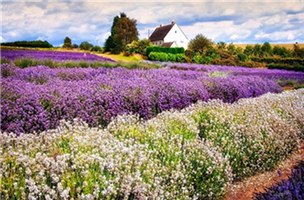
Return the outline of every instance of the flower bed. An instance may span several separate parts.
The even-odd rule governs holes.
[[[225,77],[217,76],[211,77],[204,72],[159,69],[155,70],[130,70],[123,68],[108,69],[104,68],[93,69],[89,68],[63,68],[51,69],[45,66],[31,67],[23,69],[13,67],[9,64],[2,64],[1,95],[1,131],[20,133],[21,132],[30,133],[35,131],[39,132],[44,130],[56,128],[60,119],[72,120],[77,117],[85,121],[91,126],[106,126],[114,116],[130,113],[138,114],[143,119],[149,119],[166,110],[173,109],[182,109],[200,100],[219,99],[231,103],[243,98],[256,97],[268,92],[277,93],[283,91],[275,82],[255,76],[229,76]]]
[[[285,159],[304,137],[304,88],[279,94],[268,93],[256,98],[243,99],[232,104],[224,103],[220,100],[213,100],[206,102],[200,101],[180,111],[173,110],[164,112],[149,120],[142,122],[138,116],[132,115],[124,115],[116,117],[105,129],[89,128],[87,124],[74,119],[73,124],[63,121],[57,129],[37,134],[9,134],[1,132],[0,137],[1,151],[0,158],[2,166],[0,190],[3,198],[7,199],[11,198],[80,199],[120,199],[127,198],[141,199],[145,198],[176,199],[222,199],[225,194],[225,189],[233,180],[272,168],[280,160]]]
[[[300,84],[304,84],[304,73],[302,72],[298,72],[286,70],[270,69],[265,69],[249,68],[230,66],[211,65],[189,64],[176,63],[176,64],[169,65],[171,69],[188,70],[199,71],[203,71],[207,73],[212,73],[220,71],[226,74],[234,75],[238,76],[239,75],[245,75],[243,76],[253,75],[272,80],[277,82],[282,86],[288,85],[291,81],[292,82]]]

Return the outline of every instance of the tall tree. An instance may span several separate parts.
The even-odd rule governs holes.
[[[63,48],[73,48],[71,39],[68,37],[67,36],[64,40]]]
[[[272,48],[269,42],[265,42],[261,47],[261,49],[263,53],[265,56],[269,56],[272,55]]]
[[[193,51],[198,53],[203,54],[208,48],[209,47],[213,45],[213,41],[210,39],[209,39],[201,34],[197,34],[199,35],[196,35],[194,39],[191,39],[188,45],[188,48]]]
[[[120,13],[120,17],[116,16],[115,18],[114,16],[113,24],[111,28],[111,34],[106,41],[105,49],[108,51],[109,49],[113,52],[117,52],[124,51],[126,47],[126,45],[131,43],[133,41],[138,41],[138,36],[139,34],[136,26],[137,20],[128,18],[126,14],[124,13]]]

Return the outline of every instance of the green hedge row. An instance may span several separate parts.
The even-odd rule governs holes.
[[[297,65],[301,65],[304,66],[304,59],[300,58],[275,58],[271,57],[267,58],[262,58],[254,57],[250,59],[253,61],[259,62],[263,62],[267,64],[273,63],[278,64]]]
[[[36,41],[19,41],[13,42],[1,43],[2,46],[12,46],[23,47],[27,47],[44,48],[52,48],[53,46],[49,43],[47,41],[43,41],[40,40]]]
[[[148,46],[146,49],[146,54],[148,57],[150,53],[153,52],[160,52],[170,54],[168,53],[173,54],[185,54],[185,49],[182,47],[168,47],[152,46]]]
[[[148,56],[150,60],[157,61],[164,61],[179,62],[183,62],[184,60],[185,55],[183,54],[176,54],[160,52],[153,52],[149,53],[149,56]]]
[[[304,72],[304,66],[302,65],[291,65],[279,63],[280,64],[270,63],[272,64],[268,64],[265,66],[269,69],[283,69],[288,70],[299,71]]]

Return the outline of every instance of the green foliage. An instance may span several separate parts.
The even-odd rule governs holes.
[[[137,27],[137,20],[128,18],[126,14],[122,12],[121,14],[120,12],[120,17],[116,16],[114,17],[113,24],[111,28],[111,34],[108,38],[105,43],[105,51],[110,51],[113,53],[118,53],[126,50],[126,45],[130,44],[133,41],[138,41],[138,35],[139,35],[136,25]]]
[[[270,44],[268,43],[270,42],[266,42],[262,45],[261,50],[265,56],[271,56],[272,54],[272,48]]]
[[[157,61],[164,61],[179,62],[183,62],[184,60],[185,55],[183,54],[175,54],[160,52],[151,52],[148,57],[150,60]]]
[[[72,47],[74,48],[78,48],[80,47],[76,44],[73,44]]]
[[[210,39],[209,39],[201,34],[197,34],[194,39],[191,39],[188,45],[188,48],[191,50],[200,54],[204,54],[205,52],[208,48],[209,47],[213,45],[213,41]]]
[[[222,41],[217,43],[217,48],[220,50],[226,50],[226,43]]]
[[[298,44],[296,44],[298,43],[294,44],[294,57],[304,58],[304,48],[300,48]]]
[[[251,56],[253,54],[254,50],[252,49],[254,49],[252,45],[246,45],[246,46],[243,52],[245,54],[248,56]]]
[[[146,56],[147,56],[152,52],[161,52],[165,53],[178,54],[183,54],[184,56],[185,52],[185,51],[183,47],[168,47],[152,46],[148,46],[146,49]]]
[[[280,63],[276,64],[274,63],[270,63],[272,64],[268,64],[266,65],[268,69],[282,69],[295,71],[299,71],[304,72],[304,66],[302,65],[292,65]]]
[[[237,55],[240,60],[240,61],[244,62],[248,61],[248,58],[246,54],[241,53]]]
[[[237,47],[235,51],[235,53],[236,55],[242,53],[243,51],[244,50],[240,47]]]
[[[254,45],[253,50],[253,52],[254,56],[261,57],[262,57],[262,54],[261,45],[258,44]]]
[[[143,40],[133,41],[132,42],[132,43],[127,45],[126,47],[126,51],[131,54],[134,53],[138,53],[144,55],[146,54],[146,48],[152,45],[151,44],[151,43],[149,39],[141,39]]]
[[[90,50],[93,46],[93,45],[86,41],[85,41],[81,43],[79,47],[81,48],[79,49],[86,50]]]
[[[67,37],[64,39],[64,43],[62,47],[65,48],[73,48],[71,39],[68,37]]]
[[[236,48],[234,44],[232,43],[230,43],[227,48],[227,49],[231,54],[235,54]]]
[[[211,57],[207,56],[208,57],[202,57],[201,55],[197,55],[193,57],[193,61],[196,63],[201,64],[211,64],[213,59]]]
[[[168,61],[175,62],[176,60],[176,55],[171,53],[168,53]]]
[[[10,46],[23,47],[40,48],[52,48],[53,46],[46,41],[36,40],[38,41],[17,41],[13,42],[1,43],[1,46]]]
[[[275,47],[274,45],[273,51],[273,55],[277,55],[283,58],[292,57],[292,51],[283,46],[283,47],[276,45]]]
[[[266,64],[264,63],[251,61],[248,61],[240,63],[240,67],[241,66],[249,68],[264,68],[262,69],[266,68]]]
[[[91,49],[91,51],[102,53],[104,52],[104,49],[102,47],[95,45],[97,46],[93,46]]]
[[[179,62],[183,62],[185,59],[185,55],[181,53],[180,54],[176,54],[176,61]]]

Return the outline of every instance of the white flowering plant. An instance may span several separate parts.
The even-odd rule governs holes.
[[[124,115],[116,117],[105,129],[94,128],[76,118],[73,122],[61,121],[59,126],[55,129],[39,133],[26,134],[0,133],[0,144],[1,182],[0,187],[1,197],[5,199],[178,199],[222,199],[225,195],[225,190],[232,181],[272,168],[289,155],[304,137],[304,88],[279,94],[266,94],[257,98],[242,99],[237,102],[231,104],[216,100],[196,103],[187,108],[180,111],[172,110],[164,112],[149,120],[143,121],[136,115]]]

